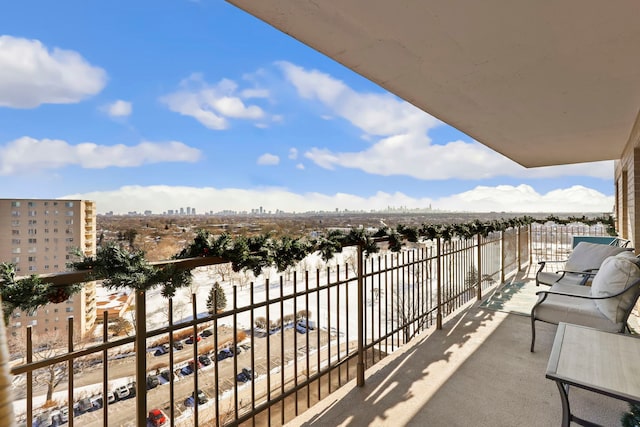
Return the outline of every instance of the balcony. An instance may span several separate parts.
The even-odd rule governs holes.
[[[528,317],[488,310],[479,302],[507,280],[529,281],[537,253],[561,255],[570,249],[571,235],[605,235],[605,227],[533,225],[466,239],[428,241],[397,253],[384,252],[364,258],[361,248],[346,248],[341,257],[317,269],[308,262],[280,276],[226,286],[227,306],[210,315],[199,290],[193,292],[190,304],[180,305],[179,298],[161,300],[153,292],[136,292],[133,325],[117,338],[104,328],[99,341],[81,344],[71,333],[55,352],[34,352],[43,345],[27,328],[25,360],[16,360],[13,369],[18,419],[30,427],[35,419],[63,409],[78,415],[72,420],[84,426],[119,425],[145,425],[148,411],[157,408],[165,412],[171,426],[214,425],[301,425],[531,425],[556,425],[560,419],[561,407],[555,384],[543,378],[555,327],[541,325],[536,353],[529,353],[530,326]],[[577,412],[608,426],[627,406],[572,389],[572,402]],[[211,284],[214,268],[225,265],[222,259],[194,258],[172,262],[193,270],[198,282]],[[188,398],[198,390],[204,392],[206,403],[188,405]],[[84,273],[57,274],[58,283],[74,282]],[[40,380],[52,371],[61,383],[52,389]],[[110,323],[107,311],[99,314],[104,326]],[[96,399],[113,391],[114,401]],[[47,392],[54,403],[42,408]],[[71,317],[68,330],[74,330]]]

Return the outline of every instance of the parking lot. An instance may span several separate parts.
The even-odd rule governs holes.
[[[251,347],[251,339],[238,344],[238,353],[206,365],[201,362],[198,374],[198,387],[209,400],[198,408],[203,411],[210,411],[215,403],[216,388],[215,373],[216,363],[218,370],[218,395],[235,388],[236,378],[244,370],[251,370],[253,357],[253,372],[256,386],[266,379],[266,374],[281,365],[283,360],[285,365],[297,356],[307,353],[307,338],[310,351],[316,350],[318,342],[318,331],[314,330],[303,334],[292,327],[269,336],[269,354],[267,358],[267,344],[266,333],[255,337]],[[178,418],[185,412],[192,413],[192,407],[184,404],[193,393],[195,376],[192,369],[185,369],[193,359],[193,345],[185,345],[182,350],[175,351],[174,378],[175,413]],[[157,379],[157,386],[147,391],[147,409],[159,408],[169,415],[170,399],[168,380],[168,355],[153,356],[151,352],[146,361],[148,367],[163,365],[167,368],[159,368],[148,373],[150,377]],[[134,425],[131,415],[135,410],[135,399],[126,399],[109,405],[109,425]],[[77,419],[87,426],[101,426],[103,422],[102,408],[80,415]],[[206,349],[213,338],[203,338],[198,344],[199,348]],[[298,373],[306,369],[304,357],[298,363]],[[328,333],[320,333],[320,346],[327,342]],[[250,386],[250,382],[237,381],[239,389]],[[228,410],[228,405],[219,404],[221,413]],[[250,401],[244,400],[243,404],[250,405]],[[285,352],[281,358],[281,346]],[[285,374],[293,376],[293,371]],[[283,374],[277,374],[278,379]],[[133,361],[128,362],[133,366]]]

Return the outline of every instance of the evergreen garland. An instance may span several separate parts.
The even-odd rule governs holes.
[[[59,303],[64,301],[81,289],[81,285],[77,284],[64,286],[55,286],[45,282],[36,275],[16,279],[15,265],[10,263],[0,263],[0,294],[2,301],[2,307],[5,324],[8,324],[10,316],[16,308],[26,312],[31,313],[40,307],[48,303]]]
[[[366,256],[379,251],[377,241],[387,241],[391,251],[400,251],[405,241],[414,242],[439,238],[446,242],[455,238],[470,239],[478,235],[485,237],[492,233],[535,223],[554,223],[560,225],[580,222],[586,225],[605,224],[609,234],[616,236],[614,218],[609,215],[596,218],[570,217],[563,219],[551,215],[541,220],[526,216],[504,220],[495,220],[484,223],[478,220],[463,224],[423,224],[419,227],[399,225],[395,228],[383,227],[372,233],[362,229],[351,229],[349,233],[333,230],[318,239],[297,238],[286,236],[276,240],[268,234],[248,237],[242,236],[234,238],[225,233],[215,238],[206,230],[198,231],[192,243],[173,256],[173,260],[197,257],[218,257],[231,262],[234,271],[251,270],[257,277],[266,267],[275,266],[280,273],[312,253],[318,252],[324,261],[328,261],[345,246],[360,245]],[[173,297],[178,289],[192,283],[191,270],[168,263],[161,267],[154,266],[145,259],[143,251],[128,251],[113,243],[98,249],[96,257],[82,257],[80,261],[72,263],[68,266],[75,270],[89,270],[89,280],[102,280],[107,288],[145,290],[160,286],[164,297]],[[81,289],[81,285],[55,286],[45,283],[36,275],[16,279],[14,265],[0,263],[0,291],[5,319],[16,309],[31,311],[49,302],[60,302]]]

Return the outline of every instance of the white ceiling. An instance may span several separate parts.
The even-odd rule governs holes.
[[[640,108],[640,0],[618,0],[610,2],[599,0],[476,1],[442,0],[227,0],[358,73],[491,148],[528,167],[620,158]]]

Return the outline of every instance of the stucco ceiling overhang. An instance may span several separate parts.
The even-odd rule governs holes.
[[[591,0],[525,1],[327,0],[227,0],[231,3],[333,59],[491,148],[527,167],[617,159],[627,142],[640,108],[640,0],[607,2]]]

